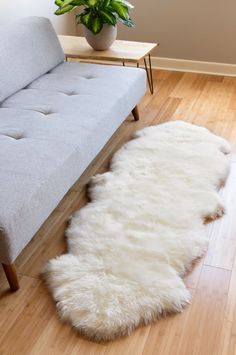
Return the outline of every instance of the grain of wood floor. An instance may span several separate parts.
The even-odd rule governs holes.
[[[107,344],[96,344],[84,340],[67,325],[60,322],[57,317],[54,304],[39,276],[40,269],[48,259],[66,251],[64,232],[68,217],[86,202],[85,184],[90,175],[107,169],[109,158],[122,144],[130,138],[133,131],[148,125],[155,124],[168,120],[181,119],[205,126],[236,144],[236,78],[164,71],[155,71],[154,75],[156,91],[154,96],[147,94],[142,101],[140,107],[141,120],[135,123],[130,116],[79,180],[71,189],[17,260],[17,264],[20,275],[21,287],[20,291],[14,294],[9,293],[2,270],[0,273],[0,354],[22,355],[20,354],[67,355],[181,355],[236,355],[236,203],[236,158],[233,157],[231,174],[226,186],[222,191],[229,211],[224,218],[206,226],[209,237],[209,249],[205,257],[196,266],[192,273],[186,276],[186,282],[192,294],[192,304],[181,314],[169,316],[155,324],[138,329],[132,336]]]

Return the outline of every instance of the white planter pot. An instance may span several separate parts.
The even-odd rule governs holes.
[[[98,51],[100,51],[107,50],[113,43],[116,39],[117,35],[117,28],[116,26],[108,25],[104,24],[102,29],[98,34],[94,34],[88,29],[84,26],[84,35],[87,41],[92,48]]]

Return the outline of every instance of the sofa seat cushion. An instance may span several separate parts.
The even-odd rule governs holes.
[[[44,75],[25,88],[2,103],[1,107],[8,108],[17,108],[27,110],[35,111],[42,114],[42,118],[64,120],[66,115],[68,120],[72,119],[72,123],[90,127],[94,123],[99,124],[101,119],[109,119],[106,114],[111,112],[115,107],[117,111],[114,114],[124,113],[130,105],[135,105],[137,94],[140,93],[140,88],[142,88],[142,94],[145,86],[145,73],[143,69],[138,70],[135,68],[127,68],[79,63],[69,63],[65,62]],[[78,115],[77,120],[73,115]],[[110,117],[111,121],[114,118]]]
[[[0,205],[5,207],[0,212],[0,258],[2,262],[12,262],[52,211],[71,186],[87,167],[143,95],[146,89],[145,71],[141,69],[116,67],[78,63],[63,63],[33,82],[29,86],[13,95],[0,104],[0,164],[1,168],[0,181]]]

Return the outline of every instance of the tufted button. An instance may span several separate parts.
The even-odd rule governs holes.
[[[70,92],[72,93],[67,93],[68,96],[75,96],[79,94],[75,92]]]
[[[43,113],[45,114],[43,115],[47,116],[53,114],[55,112],[49,111]]]
[[[96,78],[90,75],[89,75],[85,77],[86,79],[90,80]]]
[[[19,140],[24,138],[24,136],[23,132],[11,131],[6,133],[2,132],[4,133],[1,132],[0,135],[2,135],[10,138],[15,140]]]
[[[43,115],[43,116],[47,116],[53,114],[54,112],[50,110],[44,110],[46,111],[40,110],[34,110],[32,111],[37,112]]]

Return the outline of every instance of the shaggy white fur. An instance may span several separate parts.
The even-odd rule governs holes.
[[[123,146],[112,159],[110,172],[93,177],[89,190],[91,202],[75,214],[67,231],[69,253],[52,260],[46,265],[45,274],[62,319],[68,321],[82,334],[95,341],[110,340],[118,336],[130,334],[139,324],[147,324],[170,312],[180,312],[189,301],[190,297],[181,277],[191,266],[192,261],[202,255],[208,246],[203,220],[208,217],[213,218],[222,215],[223,209],[217,190],[226,179],[229,169],[229,160],[226,156],[230,151],[230,146],[225,140],[212,134],[207,129],[178,121],[147,128],[136,133],[134,139]]]

